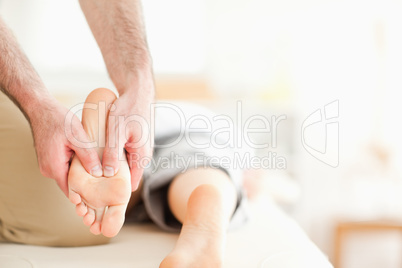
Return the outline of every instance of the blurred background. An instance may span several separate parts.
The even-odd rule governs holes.
[[[337,267],[399,267],[402,263],[402,166],[402,139],[400,92],[402,88],[402,1],[324,0],[222,0],[218,1],[206,0],[146,0],[143,4],[148,41],[153,60],[158,99],[189,100],[207,105],[218,113],[235,115],[237,100],[241,101],[244,115],[287,116],[278,126],[277,146],[253,152],[261,157],[271,151],[286,160],[286,166],[249,171],[248,175],[265,187],[270,196],[292,216]],[[58,0],[0,0],[0,14],[13,31],[27,55],[51,92],[64,101],[82,100],[95,87],[114,87],[109,79],[99,50],[80,9],[78,1]],[[257,141],[271,140],[272,134],[252,137]]]

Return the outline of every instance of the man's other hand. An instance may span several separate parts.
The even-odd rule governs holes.
[[[95,176],[102,176],[102,170],[99,157],[95,149],[96,145],[90,141],[79,119],[70,111],[54,100],[53,102],[44,104],[37,108],[37,112],[30,118],[30,122],[33,134],[36,152],[41,173],[45,176],[49,178],[55,179],[58,185],[67,197],[68,195],[68,182],[67,178],[68,174],[70,161],[75,152],[87,172]]]

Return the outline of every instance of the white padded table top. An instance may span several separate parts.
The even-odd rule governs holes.
[[[178,235],[164,232],[160,230],[154,224],[144,224],[140,225],[126,225],[119,234],[110,244],[98,246],[71,248],[58,248],[11,244],[0,244],[0,268],[23,268],[27,267],[48,268],[87,268],[94,267],[98,268],[157,267],[163,259],[173,248]],[[294,268],[298,267],[315,268],[328,268],[332,267],[325,256],[309,239],[295,222],[268,199],[260,199],[259,201],[250,204],[252,218],[247,225],[235,231],[228,233],[225,257],[225,267],[232,268],[266,268],[270,267],[281,268]]]

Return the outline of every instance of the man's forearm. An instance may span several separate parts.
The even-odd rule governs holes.
[[[133,93],[137,98],[144,99],[153,98],[153,83],[151,58],[148,49],[145,33],[144,25],[141,12],[140,0],[80,0],[80,4],[90,27],[100,48],[110,76],[117,89],[120,94]]]
[[[51,94],[49,94],[39,76],[34,69],[25,55],[20,48],[15,38],[2,19],[0,17],[0,90],[4,92],[21,110],[29,120],[31,116],[37,109],[37,104],[52,100]]]

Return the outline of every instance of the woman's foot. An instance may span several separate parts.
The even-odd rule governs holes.
[[[131,192],[130,172],[127,162],[120,164],[120,168],[116,175],[112,177],[95,177],[87,173],[81,164],[78,158],[74,157],[70,167],[69,178],[69,198],[72,203],[76,205],[76,211],[79,216],[83,217],[84,224],[90,227],[90,231],[94,234],[102,234],[108,237],[113,237],[119,232],[124,222],[126,209],[130,198]]]
[[[191,194],[188,201],[185,219],[183,223],[182,229],[178,240],[173,251],[160,263],[160,268],[191,268],[202,267],[209,268],[222,267],[226,232],[227,220],[222,210],[222,195],[214,185],[204,184],[197,187]]]
[[[112,177],[94,177],[85,170],[77,156],[73,157],[68,176],[69,192],[69,198],[72,203],[76,205],[76,211],[78,215],[83,217],[85,225],[90,226],[90,231],[95,234],[102,234],[108,237],[115,236],[121,228],[124,222],[126,209],[130,198],[131,192],[130,172],[126,157],[120,161],[120,167],[117,173]],[[116,99],[115,95],[111,90],[100,88],[91,92],[87,98],[83,109],[82,124],[91,141],[97,142],[97,151],[100,158],[102,158],[105,141],[106,129],[106,125],[110,107]]]

